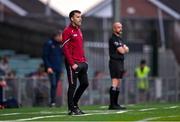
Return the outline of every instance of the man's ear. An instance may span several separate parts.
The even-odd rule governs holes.
[[[73,21],[73,18],[71,16],[71,21]]]

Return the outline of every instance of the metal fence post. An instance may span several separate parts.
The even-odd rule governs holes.
[[[19,104],[23,103],[22,102],[22,92],[21,94],[22,90],[21,91],[22,87],[21,83],[22,81],[21,82],[22,79],[21,78],[17,78],[17,85],[18,83],[17,88],[18,86],[17,90],[18,88],[17,95],[17,99]]]
[[[162,79],[160,78],[155,78],[155,90],[156,88],[155,92],[156,90],[156,95],[155,95],[157,100],[160,100],[162,97]]]

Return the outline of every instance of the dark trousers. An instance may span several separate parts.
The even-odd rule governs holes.
[[[50,89],[50,103],[55,103],[56,101],[56,93],[58,81],[60,80],[60,72],[55,71],[51,74],[49,74],[50,84],[51,88]]]
[[[78,68],[75,70],[73,70],[71,66],[66,62],[65,64],[66,66],[67,73],[69,86],[68,89],[68,95],[67,93],[68,99],[68,109],[70,110],[74,109],[74,106],[78,106],[78,102],[83,93],[88,86],[89,85],[88,83],[88,79],[87,74],[88,64],[86,63],[78,63]],[[77,83],[77,79],[78,79],[80,84],[78,88],[76,90]]]

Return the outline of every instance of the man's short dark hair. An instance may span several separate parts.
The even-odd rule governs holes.
[[[58,35],[62,33],[62,30],[55,30],[51,35],[51,37],[52,39],[56,37]]]
[[[69,13],[69,17],[70,21],[72,16],[73,17],[75,13],[77,13],[81,14],[81,11],[77,10],[73,10]]]
[[[146,64],[146,60],[144,59],[143,58],[140,62],[140,64],[143,64],[141,65]]]

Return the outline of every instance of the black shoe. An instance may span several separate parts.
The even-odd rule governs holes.
[[[126,108],[126,107],[119,105],[109,105],[109,110],[125,110]]]
[[[49,107],[56,107],[56,103],[50,103]]]
[[[69,111],[68,115],[79,115],[86,114],[81,110],[80,110],[78,106],[76,106],[71,110]]]
[[[81,115],[81,113],[76,110],[70,110],[68,114],[69,115]]]
[[[107,109],[112,110],[119,110],[119,107],[114,105],[109,105],[109,108]]]
[[[74,106],[74,107],[78,112],[82,114],[87,114],[81,110],[78,106]]]
[[[118,106],[120,110],[123,110],[128,109],[126,107],[118,104],[117,106]]]

